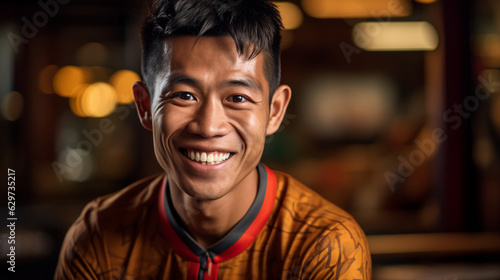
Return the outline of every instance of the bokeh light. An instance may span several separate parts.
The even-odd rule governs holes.
[[[59,153],[59,163],[66,162],[68,158],[72,158],[74,160],[78,162],[78,164],[71,165],[62,175],[64,179],[75,182],[83,182],[89,179],[93,173],[94,169],[92,161],[92,157],[87,155],[91,152],[78,148],[69,148],[69,147]],[[84,143],[83,141],[79,143]]]
[[[371,51],[405,51],[428,50],[433,50],[437,48],[439,41],[436,29],[428,22],[384,22],[383,24],[379,22],[363,22],[356,25],[353,30],[352,34],[355,44],[360,48]]]
[[[371,18],[378,14],[388,15],[392,17],[402,17],[409,16],[412,11],[412,5],[410,1],[402,0],[351,0],[347,1],[335,0],[302,0],[302,6],[307,14],[316,18]]]
[[[74,114],[80,117],[88,117],[87,113],[83,110],[82,106],[82,102],[81,102],[83,94],[87,88],[88,88],[89,84],[82,84],[77,86],[74,90],[75,91],[74,96],[69,99],[70,108]]]
[[[89,73],[83,69],[75,66],[65,66],[57,71],[54,77],[54,84],[53,82],[55,92],[59,95],[63,97],[74,97],[75,92],[73,90],[79,85],[86,83],[89,79]]]
[[[303,15],[301,10],[296,4],[289,2],[274,2],[277,6],[280,12],[282,19],[284,27],[287,30],[291,30],[296,29],[302,25],[303,19]]]
[[[332,140],[345,138],[354,139],[367,139],[380,133],[384,128],[395,110],[395,100],[396,92],[395,87],[391,81],[377,75],[355,76],[328,74],[314,78],[309,81],[305,89],[308,94],[299,101],[303,113],[302,122],[304,130],[319,139]]]
[[[438,0],[414,0],[417,2],[424,4],[428,4],[436,2]]]
[[[116,92],[114,88],[110,85],[106,83],[99,82],[89,85],[83,92],[81,98],[77,99],[81,103],[80,105],[82,110],[87,116],[92,117],[103,117],[109,115],[114,109],[117,101],[116,96]]]
[[[24,100],[22,95],[18,92],[13,91],[4,95],[1,101],[1,112],[3,117],[7,120],[11,121],[15,121],[19,119],[19,118],[22,114],[24,106]]]
[[[133,102],[134,100],[132,88],[134,83],[141,80],[140,79],[139,75],[133,71],[129,70],[121,70],[114,73],[110,79],[110,84],[115,88],[117,95],[117,102],[120,104],[127,104]]]

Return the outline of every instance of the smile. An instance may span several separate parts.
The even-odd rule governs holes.
[[[204,165],[216,165],[221,163],[229,159],[232,155],[233,154],[228,152],[226,153],[220,152],[214,151],[216,152],[205,152],[197,151],[190,149],[181,149],[181,152],[188,158],[193,161],[200,163]]]

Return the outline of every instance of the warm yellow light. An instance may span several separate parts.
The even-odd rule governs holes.
[[[54,93],[53,83],[54,77],[57,71],[58,67],[55,65],[46,65],[40,72],[38,76],[38,84],[39,88],[42,92],[46,94],[50,94]]]
[[[110,85],[106,83],[99,82],[89,85],[84,91],[79,101],[81,102],[80,105],[82,110],[87,116],[94,117],[103,117],[108,115],[114,110],[116,103],[116,92],[114,88]]]
[[[379,19],[386,21],[393,17],[402,17],[409,16],[412,11],[412,6],[410,2],[406,0],[302,0],[302,5],[306,13],[311,16],[317,18],[372,18]]]
[[[74,66],[65,66],[57,71],[54,77],[54,82],[53,84],[55,92],[61,96],[66,97],[73,97],[73,89],[79,85],[85,83],[88,79],[88,74],[82,69],[78,67]]]
[[[134,100],[132,88],[134,83],[141,80],[140,79],[139,75],[133,71],[129,70],[121,70],[112,75],[110,79],[110,84],[115,88],[117,95],[117,99],[118,103],[123,104],[127,104],[133,102]]]
[[[89,84],[81,84],[74,89],[73,97],[69,99],[70,108],[75,115],[82,117],[88,117],[89,115],[83,110],[82,105],[82,98],[85,91],[88,88]]]
[[[429,4],[438,1],[436,0],[416,0],[416,2],[417,2],[425,4]]]
[[[363,49],[371,51],[400,51],[433,50],[437,48],[439,39],[436,31],[432,25],[426,22],[387,22],[383,23],[377,22],[364,22],[356,25],[353,30],[353,38],[356,45]]]
[[[296,4],[289,2],[274,2],[277,6],[280,12],[282,19],[284,27],[287,30],[291,30],[296,29],[301,26],[301,25],[303,21],[303,15],[301,10]]]

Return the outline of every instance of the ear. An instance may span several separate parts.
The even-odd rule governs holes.
[[[139,118],[142,125],[148,130],[152,130],[152,122],[151,107],[150,96],[148,90],[146,86],[143,82],[136,82],[133,86],[133,90],[135,103],[137,108]]]
[[[270,107],[270,112],[268,124],[266,131],[266,135],[270,135],[276,132],[280,126],[283,119],[285,115],[289,102],[291,98],[291,90],[289,86],[285,85],[282,85],[278,87],[273,96]]]

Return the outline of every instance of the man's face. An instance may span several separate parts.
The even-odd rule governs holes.
[[[254,172],[263,152],[266,134],[273,133],[268,128],[270,118],[269,87],[264,71],[263,53],[250,60],[238,54],[233,39],[229,37],[202,37],[197,41],[195,36],[180,36],[167,39],[164,57],[164,71],[156,75],[155,92],[151,94],[151,115],[155,154],[160,164],[169,176],[170,182],[178,187],[191,197],[204,200],[218,199],[228,193],[236,186],[245,180],[250,173]]]

